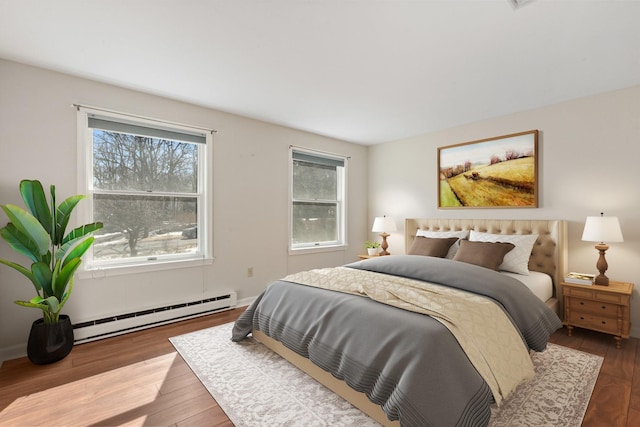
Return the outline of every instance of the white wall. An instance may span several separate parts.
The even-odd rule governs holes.
[[[594,273],[598,253],[591,243],[580,241],[586,216],[603,213],[619,217],[625,241],[621,243],[611,243],[607,256],[609,267],[607,274],[612,280],[628,281],[636,284],[632,304],[632,335],[640,338],[640,261],[640,191],[638,173],[640,154],[640,85],[630,88],[445,130],[412,138],[371,147],[369,154],[369,216],[386,214],[396,218],[400,229],[389,238],[390,252],[404,253],[404,217],[471,218],[563,219],[569,220],[569,270]],[[455,209],[437,210],[437,147],[524,131],[539,129],[539,208],[517,209]]]
[[[407,217],[561,218],[569,221],[569,269],[593,272],[597,256],[592,244],[580,240],[585,217],[602,212],[619,217],[626,242],[612,245],[608,252],[609,278],[640,283],[640,219],[640,194],[635,173],[640,151],[640,86],[371,147],[364,147],[188,104],[7,61],[0,61],[0,203],[21,203],[17,190],[20,179],[33,178],[56,184],[60,198],[76,194],[76,115],[72,103],[97,106],[129,113],[218,129],[214,142],[214,242],[215,262],[210,266],[99,279],[77,279],[73,295],[65,309],[75,322],[217,294],[228,289],[237,290],[239,299],[253,298],[271,281],[292,272],[310,268],[338,265],[355,260],[364,240],[380,238],[369,232],[374,215],[395,216],[400,229],[389,237],[390,252],[403,253],[403,219]],[[536,209],[437,210],[436,148],[442,146],[533,129],[540,129],[539,152],[540,206]],[[292,144],[349,155],[349,248],[344,252],[289,256],[287,252],[287,224],[288,146]],[[31,322],[40,316],[39,312],[17,306],[12,301],[33,296],[27,280],[5,266],[0,266],[0,360],[23,354]],[[640,300],[635,289],[632,304],[632,335],[640,337]],[[0,257],[17,259],[5,243],[0,243]],[[254,267],[254,277],[247,278],[247,267]],[[0,223],[7,221],[2,212]]]
[[[356,260],[367,234],[367,147],[331,139],[172,100],[11,62],[0,60],[0,204],[13,203],[23,205],[18,193],[18,181],[27,178],[41,180],[45,186],[56,184],[59,200],[77,193],[76,112],[72,104],[77,103],[181,123],[217,129],[214,139],[213,180],[213,233],[215,262],[210,266],[92,279],[76,279],[73,294],[63,311],[76,322],[215,295],[228,290],[237,290],[239,299],[247,300],[257,295],[268,283],[289,273],[311,268],[338,265]],[[288,149],[291,144],[351,156],[348,163],[349,225],[348,240],[351,244],[346,251],[289,256],[287,249],[288,223]],[[12,303],[17,299],[30,299],[34,291],[24,277],[5,266],[0,266],[0,360],[24,354],[31,321],[41,317],[39,311],[20,307]],[[5,243],[0,242],[0,258],[19,259]],[[247,277],[248,267],[253,267],[254,277]],[[1,213],[0,221],[3,225],[7,218]]]

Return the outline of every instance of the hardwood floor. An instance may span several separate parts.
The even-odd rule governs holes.
[[[241,308],[77,346],[64,360],[51,365],[35,366],[25,358],[5,361],[0,368],[0,426],[44,425],[49,426],[214,426],[221,427],[233,425],[168,341],[170,337],[233,321],[245,308]],[[553,335],[551,342],[605,357],[583,425],[595,427],[612,426],[628,427],[640,425],[640,355],[638,339],[624,340],[622,349],[616,349],[614,341],[610,336],[575,328],[573,337],[567,337],[563,329]]]
[[[568,337],[564,328],[555,332],[550,342],[586,352],[603,356],[604,360],[586,413],[581,426],[588,427],[633,427],[640,426],[640,355],[639,340],[635,338],[624,340],[621,349],[616,348],[614,339],[610,335],[574,328],[572,337]]]

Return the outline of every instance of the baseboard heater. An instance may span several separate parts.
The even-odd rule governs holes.
[[[165,324],[205,315],[235,307],[237,303],[237,295],[235,291],[224,295],[183,303],[113,316],[75,324],[73,325],[74,331],[75,344],[79,344]]]

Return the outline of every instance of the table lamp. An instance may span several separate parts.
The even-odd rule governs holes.
[[[599,242],[594,246],[599,252],[599,257],[596,266],[600,274],[595,278],[594,283],[598,285],[608,286],[609,282],[609,278],[605,275],[608,265],[605,256],[605,252],[609,249],[609,245],[603,242],[623,242],[623,238],[619,222],[617,217],[604,217],[602,212],[599,216],[589,216],[586,220],[582,237],[582,241]]]
[[[389,217],[384,216],[382,217],[376,217],[373,224],[372,232],[381,232],[380,236],[382,237],[381,249],[383,250],[378,255],[391,255],[387,252],[388,244],[386,239],[390,236],[387,232],[390,231],[395,231],[397,230],[395,221]]]

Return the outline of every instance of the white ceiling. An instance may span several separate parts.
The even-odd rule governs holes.
[[[0,0],[0,57],[134,89],[362,144],[390,141],[581,97],[640,84],[640,1],[532,0],[516,9],[510,0],[305,0],[55,0]]]

